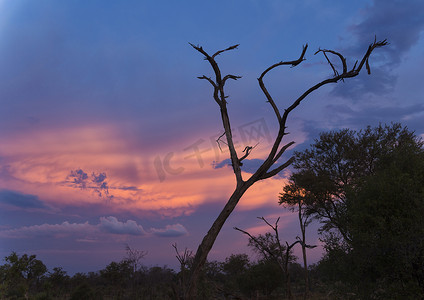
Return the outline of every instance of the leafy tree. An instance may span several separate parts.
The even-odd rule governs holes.
[[[360,62],[355,64],[352,69],[348,70],[346,59],[343,55],[333,50],[320,49],[315,53],[323,53],[334,73],[333,77],[323,80],[312,86],[291,103],[282,113],[266,87],[263,79],[272,70],[283,65],[295,67],[305,60],[307,45],[303,47],[300,58],[290,61],[281,61],[267,68],[258,78],[259,85],[274,113],[278,122],[278,133],[268,155],[260,166],[246,181],[243,177],[242,170],[242,161],[248,157],[256,146],[246,145],[242,155],[238,153],[234,144],[230,120],[227,108],[228,98],[224,86],[229,79],[236,80],[242,77],[229,74],[223,76],[216,59],[222,53],[236,49],[238,45],[231,46],[223,50],[218,51],[211,55],[199,46],[191,45],[195,50],[202,54],[213,70],[215,80],[204,75],[197,78],[208,81],[213,89],[213,98],[219,107],[224,132],[218,140],[226,144],[230,154],[231,164],[236,180],[236,186],[232,194],[200,244],[195,254],[190,283],[186,298],[191,300],[197,297],[197,284],[208,255],[216,239],[224,224],[244,194],[254,183],[274,176],[289,166],[293,159],[291,158],[281,164],[281,158],[284,153],[294,142],[285,143],[285,137],[288,133],[286,125],[289,114],[309,95],[314,91],[325,85],[357,76],[365,65],[370,75],[369,58],[374,49],[387,45],[386,41],[375,41],[368,48]],[[341,70],[337,71],[327,54],[335,55],[340,60]],[[224,142],[220,139],[224,137]]]
[[[175,272],[171,269],[167,268],[166,266],[162,267],[155,266],[151,268],[147,271],[144,289],[146,289],[142,299],[169,299],[173,295],[172,286],[174,282],[175,278]]]
[[[386,299],[400,297],[414,299],[420,295],[424,295],[424,204],[424,154],[423,143],[411,134],[400,137],[397,142],[395,148],[381,156],[376,164],[374,173],[364,178],[356,190],[347,195],[347,205],[348,225],[352,241],[352,255],[357,265],[357,284],[362,292],[369,292],[379,290],[379,297]]]
[[[243,280],[240,287],[244,294],[248,296],[253,299],[258,298],[258,292],[266,297],[265,299],[270,298],[271,294],[276,291],[282,287],[281,278],[285,275],[282,271],[274,261],[270,260],[262,259],[256,263],[252,264],[243,276]]]
[[[51,292],[52,296],[56,297],[63,298],[68,289],[70,277],[67,274],[61,267],[54,267],[52,271],[48,273],[48,278],[47,276],[46,281],[44,284],[47,290]]]
[[[26,293],[37,290],[40,286],[40,279],[48,270],[41,260],[36,259],[36,255],[30,255],[24,254],[20,257],[16,252],[12,252],[10,255],[4,258],[6,263],[0,267],[1,289],[1,293],[10,298],[16,297],[17,298],[24,297]]]
[[[222,264],[222,268],[226,275],[231,276],[236,276],[236,275],[244,272],[249,268],[250,264],[249,258],[247,254],[231,254],[230,256],[226,258],[224,263]]]
[[[234,293],[238,291],[243,287],[243,283],[246,279],[246,273],[249,269],[251,265],[249,258],[247,254],[232,254],[224,260],[226,261],[222,263],[222,271],[226,274],[225,286],[225,290]]]
[[[346,212],[347,202],[347,193],[356,189],[364,178],[374,173],[378,161],[385,155],[392,152],[402,140],[411,140],[411,133],[399,124],[393,124],[389,126],[379,126],[374,128],[368,127],[364,130],[356,131],[347,129],[322,133],[310,148],[302,152],[295,152],[294,171],[291,177],[292,182],[299,188],[304,190],[307,199],[305,213],[318,219],[322,222],[321,232],[329,232],[334,230],[341,235],[341,242],[347,243],[346,247],[350,246],[351,238],[350,233],[347,227],[348,223]]]
[[[129,289],[131,282],[133,271],[133,264],[125,259],[120,262],[112,262],[104,269],[100,271],[100,278],[104,281],[105,290],[108,294],[113,295],[119,298],[123,295],[125,291]]]
[[[79,299],[92,300],[101,299],[101,297],[100,296],[95,294],[92,287],[87,283],[86,282],[81,284],[72,292],[70,299],[71,300],[81,300]]]
[[[371,297],[385,299],[398,299],[401,295],[406,299],[414,299],[423,292],[424,256],[424,219],[424,157],[423,142],[404,126],[393,124],[359,131],[345,130],[323,133],[308,150],[296,153],[295,172],[291,177],[292,184],[303,190],[308,199],[306,203],[306,213],[322,221],[321,231],[324,235],[326,254],[318,266],[324,279],[332,281],[343,281],[363,297]]]

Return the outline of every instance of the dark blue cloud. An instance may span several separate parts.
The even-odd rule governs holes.
[[[330,105],[326,107],[333,112],[334,116],[340,115],[337,119],[337,117],[330,121],[340,125],[340,122],[351,128],[359,129],[364,128],[368,125],[376,126],[380,123],[384,123],[388,124],[392,122],[400,122],[405,125],[406,125],[412,130],[418,130],[422,131],[422,117],[424,114],[424,104],[415,104],[401,107],[397,106],[384,106],[384,107],[377,105],[362,106],[356,109],[349,108],[344,105]]]
[[[9,190],[0,190],[0,203],[4,203],[5,204],[10,205],[21,208],[47,208],[47,206],[35,195],[24,194],[17,192]]]
[[[325,107],[325,115],[328,117],[326,122],[311,120],[303,124],[302,130],[307,133],[307,139],[301,144],[297,145],[295,151],[302,151],[308,148],[314,143],[316,138],[318,138],[320,133],[335,129],[347,128],[356,130],[360,130],[370,126],[377,126],[380,124],[389,124],[393,122],[398,122],[407,127],[418,135],[424,133],[423,123],[422,119],[424,115],[424,104],[415,104],[400,106],[377,103],[355,106],[344,104],[330,104]]]
[[[126,190],[139,191],[143,189],[140,189],[134,186],[121,186],[119,187],[114,187],[111,189]]]
[[[375,49],[369,61],[371,68],[371,76],[368,76],[364,69],[361,75],[351,80],[347,80],[347,84],[338,84],[331,93],[336,96],[357,100],[366,93],[376,94],[380,96],[392,92],[397,80],[397,75],[394,68],[398,66],[410,50],[419,40],[421,32],[424,30],[424,19],[421,14],[424,10],[424,2],[420,0],[403,1],[395,0],[374,0],[372,5],[363,10],[361,21],[350,26],[348,32],[348,36],[352,36],[354,40],[348,39],[348,44],[342,54],[346,55],[352,66],[355,60],[361,60],[368,47],[375,39],[380,40],[387,39],[390,44],[382,48]]]
[[[212,166],[214,169],[218,169],[226,167],[230,167],[231,165],[231,160],[229,159],[225,159],[218,163],[216,162],[214,162]]]
[[[372,66],[371,75],[367,74],[365,69],[356,77],[349,79],[344,82],[338,83],[332,91],[331,94],[335,96],[346,98],[355,101],[359,101],[364,98],[364,95],[369,94],[383,96],[393,92],[397,80],[397,76],[391,72],[385,67],[380,67],[374,68]],[[375,52],[381,51],[380,49],[376,49]]]
[[[417,43],[420,37],[420,33],[424,30],[424,20],[423,16],[424,6],[424,2],[420,0],[410,0],[406,1],[396,0],[374,0],[372,5],[363,11],[365,17],[359,22],[351,27],[351,32],[354,33],[358,42],[358,48],[365,48],[373,40],[375,36],[380,39],[388,39],[390,46],[385,48],[383,52],[388,59],[388,63],[395,64],[400,63],[405,53],[409,51],[411,47]]]

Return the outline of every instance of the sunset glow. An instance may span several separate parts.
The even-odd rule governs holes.
[[[211,53],[240,42],[239,49],[216,57],[223,71],[243,77],[226,85],[234,140],[240,157],[245,146],[255,147],[243,164],[243,177],[246,181],[267,156],[276,135],[277,121],[274,112],[257,84],[257,78],[267,67],[281,60],[297,59],[304,44],[309,43],[306,61],[295,68],[273,70],[264,80],[282,111],[307,88],[333,74],[324,57],[312,54],[321,47],[339,50],[352,58],[349,64],[360,58],[374,37],[388,39],[391,45],[372,58],[373,73],[324,88],[313,94],[290,115],[284,143],[296,141],[275,165],[286,162],[295,151],[306,149],[322,131],[346,127],[359,129],[380,123],[401,122],[424,137],[423,104],[424,87],[418,79],[424,60],[423,21],[411,22],[423,6],[422,2],[406,4],[404,13],[396,11],[397,1],[368,0],[331,4],[324,1],[310,1],[294,4],[277,1],[219,1],[212,8],[196,1],[152,3],[132,1],[121,3],[70,1],[0,1],[0,166],[0,254],[3,258],[12,251],[39,255],[49,267],[61,266],[70,272],[97,271],[113,260],[123,259],[125,243],[148,252],[144,264],[177,266],[172,242],[194,251],[235,188],[234,173],[230,165],[228,148],[221,136],[223,132],[219,109],[212,97],[213,90],[209,83],[195,77],[213,73],[202,57],[189,46],[189,42],[201,45]],[[273,222],[280,216],[279,226],[283,240],[294,240],[299,233],[297,215],[278,205],[278,197],[290,174],[290,167],[275,177],[258,182],[245,194],[217,240],[209,259],[223,259],[233,253],[250,253],[246,237],[232,229],[235,225],[257,235],[270,230],[257,217],[264,216]],[[320,244],[317,231],[318,223],[314,221],[308,230],[309,243]],[[316,262],[322,254],[322,247],[311,250],[311,263]],[[378,16],[399,13],[399,17],[387,20]]]

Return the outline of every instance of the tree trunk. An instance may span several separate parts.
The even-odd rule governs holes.
[[[287,290],[286,292],[288,300],[294,298],[292,297],[291,286],[289,268],[289,256],[291,248],[286,241],[287,245],[285,261],[285,269],[286,285]],[[294,245],[293,243],[292,245]]]
[[[302,216],[302,205],[299,201],[299,206],[298,213],[300,225],[302,236],[302,244],[301,242],[304,267],[305,277],[305,288],[304,299],[308,299],[307,298],[309,294],[309,281],[308,270],[306,252],[306,233],[305,235],[306,227],[306,223],[303,223]]]
[[[203,239],[199,246],[194,259],[190,281],[189,289],[185,298],[192,300],[196,299],[197,289],[197,284],[208,255],[223,225],[234,209],[242,196],[245,192],[253,183],[245,182],[238,186],[233,193],[225,206]]]
[[[309,294],[309,281],[308,270],[307,263],[306,252],[306,248],[302,243],[302,250],[304,266],[305,274],[305,290],[304,299],[307,299]]]

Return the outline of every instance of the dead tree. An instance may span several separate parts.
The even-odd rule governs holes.
[[[127,243],[125,249],[126,249],[127,255],[125,260],[131,264],[133,270],[131,270],[135,273],[137,272],[140,266],[141,259],[142,260],[148,253],[149,252],[132,248],[131,248]]]
[[[236,227],[233,228],[249,236],[249,245],[253,245],[263,256],[264,258],[269,259],[275,262],[283,273],[285,277],[286,294],[288,299],[292,299],[290,276],[289,270],[290,254],[292,249],[297,243],[301,243],[300,239],[291,244],[286,241],[286,246],[282,245],[280,240],[278,228],[278,223],[281,217],[278,217],[274,225],[270,224],[263,216],[258,218],[262,220],[272,229],[274,233],[269,236],[273,239],[270,244],[265,237],[265,239],[260,238],[261,236],[257,237],[253,236],[248,232]]]
[[[192,257],[192,251],[185,248],[184,252],[180,253],[177,247],[177,243],[173,244],[172,245],[176,252],[176,257],[180,264],[180,273],[179,284],[179,288],[175,289],[176,299],[180,299],[180,290],[183,297],[186,293],[186,289],[187,285],[186,275],[190,261]]]
[[[247,180],[243,179],[241,169],[242,161],[251,154],[253,147],[246,147],[246,152],[241,157],[237,152],[234,145],[230,120],[227,109],[227,96],[224,89],[225,85],[229,79],[236,80],[242,77],[230,74],[222,75],[216,59],[219,54],[238,48],[237,44],[209,55],[201,46],[190,45],[197,51],[203,55],[213,69],[215,79],[204,75],[197,78],[209,81],[213,89],[213,98],[219,106],[226,140],[230,155],[232,168],[236,179],[236,187],[229,199],[198,247],[194,259],[189,288],[186,299],[195,299],[197,291],[196,286],[207,257],[222,227],[236,206],[243,195],[255,182],[272,177],[287,167],[292,163],[293,157],[282,163],[278,162],[284,153],[294,142],[283,143],[283,138],[287,135],[286,124],[288,116],[309,94],[325,85],[357,76],[365,63],[368,73],[370,73],[369,58],[374,49],[386,45],[386,40],[380,41],[375,40],[368,48],[361,61],[355,63],[352,69],[348,70],[346,59],[341,53],[332,50],[320,49],[314,54],[323,53],[334,73],[333,77],[324,80],[312,86],[291,103],[281,115],[280,110],[265,86],[263,78],[272,70],[280,66],[288,66],[295,67],[305,60],[305,54],[309,45],[304,46],[299,58],[291,61],[281,61],[267,68],[258,78],[259,85],[275,113],[279,126],[278,133],[268,155],[260,166]],[[328,57],[328,53],[340,58],[342,69],[338,71],[332,61]]]
[[[132,274],[130,284],[131,282],[131,288],[134,293],[137,294],[136,284],[138,279],[140,275],[139,270],[141,266],[141,260],[149,253],[146,251],[140,250],[133,248],[132,248],[127,244],[126,243],[125,249],[127,254],[124,260],[125,261],[131,266],[132,270]]]

